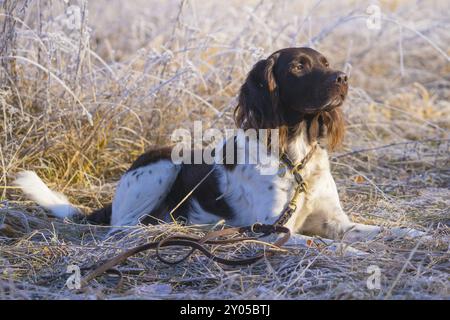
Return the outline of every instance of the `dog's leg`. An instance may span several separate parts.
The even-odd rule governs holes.
[[[301,213],[305,218],[296,228],[300,233],[310,235],[316,235],[324,238],[340,240],[347,242],[367,241],[373,239],[382,233],[385,239],[400,238],[415,238],[425,236],[425,233],[411,228],[383,228],[379,226],[362,224],[352,222],[341,207],[337,190],[334,180],[329,172],[325,172],[321,178],[317,183],[310,191],[310,195],[305,204],[305,208],[308,212]]]
[[[159,207],[166,197],[171,187],[175,181],[181,166],[173,164],[170,160],[160,160],[155,162],[136,168],[125,173],[120,180],[112,204],[112,209],[111,226],[124,226],[135,225],[139,223],[140,219],[150,214]]]
[[[319,236],[324,238],[333,239],[339,239],[356,224],[352,223],[341,207],[336,185],[330,171],[325,168],[322,173],[308,189],[304,203],[296,221],[295,230],[303,234]],[[360,228],[361,232],[355,230],[355,234],[367,235],[377,231],[376,228]]]
[[[430,238],[426,233],[412,228],[402,227],[386,228],[375,225],[369,225],[351,222],[346,215],[343,213],[321,214],[314,214],[310,215],[301,231],[306,234],[317,235],[325,238],[339,240],[349,243],[372,240],[376,238],[381,238],[385,240],[390,240],[398,238],[408,238],[412,239],[417,238],[422,238],[425,240]]]
[[[367,225],[359,223],[352,223],[351,227],[346,231],[344,233],[342,239],[346,242],[351,242],[364,241],[371,240],[375,238],[379,238],[385,240],[393,240],[398,238],[405,239],[416,239],[421,238],[424,240],[431,240],[432,238],[426,234],[427,233],[419,230],[407,227],[400,227],[386,228],[374,225]]]
[[[299,230],[300,233],[308,235],[318,236],[329,239],[337,240],[342,238],[345,233],[353,228],[355,224],[351,222],[346,214],[339,207],[327,208],[325,203],[320,208],[316,208],[307,218]],[[363,227],[353,233],[362,235],[360,236],[368,235],[378,230],[368,228],[363,231]]]

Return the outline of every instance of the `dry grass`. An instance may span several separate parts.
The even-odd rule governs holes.
[[[367,2],[345,1],[330,2],[310,1],[250,1],[242,6],[238,0],[228,4],[194,1],[90,1],[70,1],[79,8],[70,7],[63,1],[6,1],[0,12],[0,159],[0,299],[177,298],[352,299],[356,298],[449,299],[449,187],[450,67],[449,60],[450,20],[446,1],[382,1],[383,18],[380,30],[369,30],[365,25]],[[311,45],[327,55],[335,66],[351,73],[351,90],[345,110],[348,121],[348,132],[344,148],[333,155],[333,170],[344,207],[354,220],[388,226],[408,226],[429,231],[434,241],[404,240],[379,240],[354,246],[370,254],[362,256],[346,256],[321,248],[295,248],[247,268],[228,269],[197,255],[177,267],[160,264],[152,251],[140,254],[118,268],[124,273],[124,285],[116,290],[112,278],[102,277],[82,293],[65,288],[67,265],[75,263],[85,269],[123,249],[172,231],[201,232],[196,229],[170,225],[146,227],[138,226],[109,238],[103,228],[52,219],[10,185],[15,173],[23,169],[34,169],[51,187],[68,195],[72,202],[83,208],[95,208],[111,200],[115,182],[136,156],[152,145],[168,142],[173,128],[189,128],[194,120],[204,120],[204,126],[231,127],[236,95],[246,73],[257,60],[280,47]],[[368,265],[380,266],[382,290],[367,290]],[[255,245],[245,244],[244,249],[253,251]]]

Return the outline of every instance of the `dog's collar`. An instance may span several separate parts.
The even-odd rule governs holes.
[[[291,217],[297,208],[297,203],[300,197],[301,193],[307,192],[307,185],[302,176],[300,172],[306,165],[312,157],[314,153],[317,148],[317,143],[315,143],[310,150],[301,161],[295,164],[287,155],[286,153],[283,153],[280,159],[284,166],[290,170],[294,176],[297,185],[294,190],[294,193],[289,203],[275,223],[275,225],[284,226]]]
[[[301,176],[300,172],[306,165],[312,157],[316,149],[317,149],[318,143],[314,143],[309,151],[302,160],[296,163],[293,162],[286,153],[283,153],[280,158],[281,161],[284,166],[291,171],[295,178],[297,183],[300,184],[304,183],[303,177]]]

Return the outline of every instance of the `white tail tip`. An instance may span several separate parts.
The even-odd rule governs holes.
[[[21,188],[24,193],[30,198],[36,202],[41,206],[51,211],[56,216],[61,218],[70,217],[79,212],[77,208],[72,205],[65,196],[57,192],[50,190],[44,182],[39,178],[35,172],[31,171],[23,171],[18,174],[16,179],[13,184]]]

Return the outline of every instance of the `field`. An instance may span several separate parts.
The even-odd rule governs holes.
[[[449,139],[450,119],[450,18],[447,1],[380,1],[380,20],[368,20],[369,1],[202,1],[97,0],[85,1],[40,0],[2,0],[0,7],[0,299],[418,299],[450,299],[450,255],[449,251],[450,201]],[[332,154],[332,169],[344,208],[355,221],[389,227],[406,226],[428,232],[432,239],[377,239],[351,246],[368,254],[345,254],[338,250],[333,252],[326,246],[310,247],[294,246],[249,267],[237,268],[224,267],[197,253],[180,265],[171,266],[160,263],[152,250],[135,255],[117,268],[123,274],[122,285],[116,288],[117,276],[99,277],[83,290],[71,290],[66,285],[68,265],[79,266],[83,275],[96,264],[130,247],[174,232],[199,233],[201,228],[169,225],[131,227],[112,236],[106,236],[109,228],[58,220],[24,197],[12,184],[15,174],[24,169],[36,171],[51,188],[67,195],[74,204],[87,211],[111,201],[116,181],[136,157],[150,147],[169,142],[174,128],[191,128],[194,120],[203,120],[203,127],[233,128],[233,113],[239,88],[253,64],[277,49],[291,46],[311,46],[323,53],[335,67],[350,74],[350,91],[344,110],[348,129],[343,147]],[[380,270],[380,288],[370,289],[366,283],[371,275],[369,265]],[[228,252],[261,249],[262,245],[247,243],[227,247]]]

